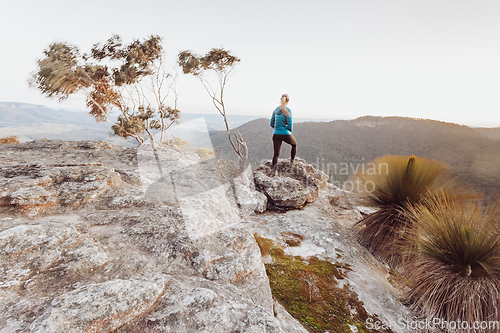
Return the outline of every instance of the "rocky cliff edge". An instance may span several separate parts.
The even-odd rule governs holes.
[[[315,328],[293,318],[272,294],[265,264],[274,259],[263,256],[254,237],[265,237],[281,247],[288,256],[305,260],[312,257],[349,265],[350,269],[340,283],[357,295],[368,313],[382,320],[394,321],[411,315],[398,300],[397,290],[390,284],[388,270],[352,239],[349,228],[360,216],[360,211],[350,203],[349,194],[324,181],[299,205],[302,209],[290,209],[289,200],[285,211],[265,211],[266,207],[279,207],[275,197],[255,191],[251,170],[237,175],[234,162],[213,159],[202,161],[196,154],[171,146],[154,149],[148,144],[134,149],[113,146],[104,142],[73,142],[41,140],[0,147],[0,332],[311,332]],[[298,165],[308,173],[313,172],[304,160]],[[357,326],[346,323],[345,327],[357,333]]]

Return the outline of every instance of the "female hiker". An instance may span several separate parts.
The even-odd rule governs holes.
[[[272,164],[273,176],[277,176],[277,164],[281,146],[283,141],[291,145],[291,163],[295,166],[297,162],[295,160],[297,143],[292,134],[293,126],[292,115],[291,111],[287,106],[290,97],[286,94],[283,94],[281,98],[281,105],[274,110],[270,121],[270,125],[274,130],[272,140],[273,138],[274,154]]]

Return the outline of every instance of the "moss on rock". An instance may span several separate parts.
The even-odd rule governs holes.
[[[272,262],[265,265],[272,293],[291,315],[300,321],[312,332],[352,332],[350,325],[356,326],[359,332],[392,332],[388,330],[380,331],[367,329],[365,323],[369,317],[375,321],[380,320],[367,312],[356,294],[351,290],[347,284],[339,283],[351,269],[349,265],[337,262],[333,263],[313,257],[306,261],[299,257],[290,257],[285,254],[282,247],[276,244],[271,240],[254,234],[263,256],[272,256]]]

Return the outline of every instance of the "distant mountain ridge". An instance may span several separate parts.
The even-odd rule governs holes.
[[[0,102],[0,123],[30,124],[42,122],[47,122],[62,123],[73,122],[77,123],[83,121],[86,123],[95,122],[86,112],[70,112],[62,110],[56,110],[42,105],[38,105],[16,102]]]
[[[0,137],[17,136],[22,141],[26,141],[45,138],[49,139],[74,140],[105,140],[119,145],[134,146],[138,144],[134,139],[125,139],[113,135],[109,123],[105,122],[98,122],[84,110],[80,111],[76,110],[69,111],[51,108],[41,105],[6,101],[8,102],[0,102]],[[218,114],[185,113],[181,111],[180,118],[180,123],[186,126],[177,126],[169,131],[169,135],[175,135],[188,140],[192,145],[210,146],[207,130],[225,130],[225,124],[222,116]],[[228,114],[227,119],[230,129],[262,117],[251,115],[234,115]],[[118,113],[115,109],[110,116],[110,120],[116,119]],[[304,118],[295,120],[298,122],[311,120]],[[200,118],[204,120],[201,127]],[[197,120],[191,125],[192,120]]]
[[[33,124],[42,122],[61,123],[83,123],[91,125],[96,123],[95,119],[89,115],[87,111],[83,110],[78,112],[59,109],[54,109],[43,105],[39,105],[17,102],[0,102],[0,123],[27,124]],[[219,114],[185,113],[181,111],[181,122],[184,122],[200,118],[205,118],[207,126],[210,130],[220,130],[225,129],[223,117]],[[234,128],[255,119],[262,118],[262,116],[246,115],[236,115],[228,114],[227,117],[229,127]],[[313,119],[307,118],[298,118],[295,122],[315,121]],[[116,110],[112,115],[117,116]],[[327,121],[325,120],[315,120],[316,121]]]
[[[124,139],[113,135],[109,123],[105,122],[98,122],[85,111],[74,111],[58,110],[42,105],[38,105],[16,102],[0,102],[0,137],[17,136],[22,141],[26,141],[45,138],[67,140],[100,140],[109,141],[114,144],[130,146],[137,145],[135,139]],[[219,114],[194,114],[181,112],[180,123],[188,123],[183,128],[177,130],[176,135],[185,136],[194,144],[199,144],[206,137],[209,141],[207,130],[220,130],[225,129],[223,117]],[[238,115],[227,115],[228,124],[232,129],[260,116]],[[114,110],[110,116],[111,120],[117,118],[118,112]],[[204,119],[204,125],[200,126],[200,118]],[[187,122],[197,120],[194,125]]]
[[[339,173],[339,167],[342,163],[355,166],[385,155],[414,155],[438,160],[449,164],[462,181],[467,182],[493,199],[500,195],[500,128],[471,128],[466,126],[430,120],[396,117],[382,117],[366,116],[351,120],[340,120],[328,122],[309,122],[295,124],[293,133],[298,142],[298,155],[330,175],[330,181],[336,181],[342,184],[350,175]],[[273,155],[272,130],[267,119],[257,119],[236,128],[248,142],[250,160],[254,168],[264,160],[269,160]],[[212,131],[211,138],[214,148],[221,158],[234,158],[234,154],[227,141],[227,135],[220,131]],[[283,144],[281,157],[289,157],[289,145]]]

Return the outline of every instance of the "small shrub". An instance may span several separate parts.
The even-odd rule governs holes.
[[[0,145],[18,144],[20,143],[17,136],[12,136],[10,137],[0,138]]]
[[[498,211],[497,206],[483,207],[478,203],[463,204],[449,198],[441,196],[427,200],[424,204],[410,209],[411,217],[417,227],[417,234],[412,243],[412,252],[416,251],[416,255],[407,267],[406,274],[411,286],[407,296],[409,301],[423,309],[430,318],[441,318],[447,321],[466,321],[470,323],[484,321],[500,321],[500,234],[498,224]]]
[[[378,169],[387,171],[374,174],[363,174],[358,176],[367,184],[369,181],[372,185],[365,188],[373,188],[373,191],[365,194],[371,204],[379,208],[379,210],[364,217],[355,227],[359,241],[389,263],[396,266],[402,263],[404,259],[402,254],[408,235],[412,234],[414,227],[411,220],[407,217],[406,213],[411,206],[418,204],[434,193],[445,190],[451,195],[458,198],[469,198],[473,196],[472,192],[458,190],[448,172],[448,167],[440,162],[424,158],[401,156],[387,156],[376,159],[373,163],[387,167]]]
[[[203,160],[214,158],[216,155],[215,151],[203,147],[195,150],[195,153]]]
[[[168,146],[169,145],[174,145],[182,149],[186,149],[190,144],[189,142],[180,138],[176,137],[177,138],[170,139],[166,142]]]

